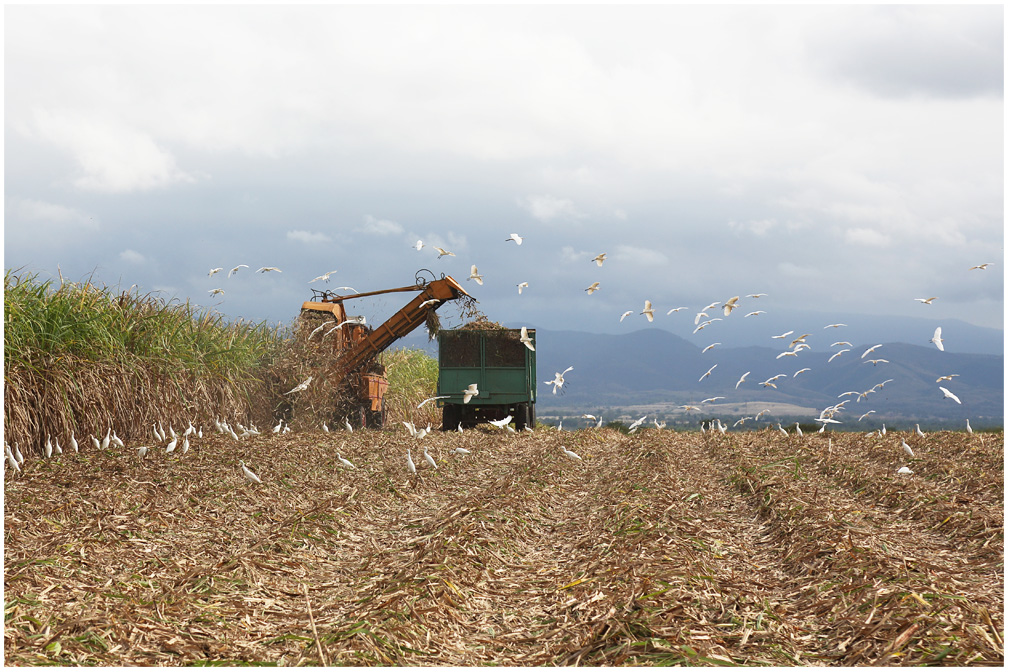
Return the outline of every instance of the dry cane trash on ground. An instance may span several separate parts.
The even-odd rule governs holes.
[[[187,454],[157,448],[140,460],[134,446],[27,460],[23,475],[5,474],[5,664],[170,665],[206,663],[304,665],[843,665],[1001,665],[1003,661],[1003,444],[1000,436],[937,432],[924,439],[891,431],[883,439],[843,433],[800,437],[768,431],[711,435],[643,429],[630,437],[610,429],[513,434],[487,426],[463,433],[436,433],[417,443],[401,427],[385,431],[295,432],[236,441],[216,435],[193,441]],[[259,475],[263,484],[251,484],[242,477],[241,460]],[[414,478],[405,469],[407,448],[419,466]],[[900,438],[914,446],[916,458],[904,461]],[[439,466],[431,469],[421,457],[426,447]],[[561,445],[581,455],[581,463],[565,458]],[[902,464],[911,464],[913,476],[896,475]],[[337,451],[357,468],[342,466]]]

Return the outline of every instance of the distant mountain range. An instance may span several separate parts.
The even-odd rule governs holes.
[[[843,414],[850,421],[872,409],[874,419],[906,419],[928,423],[961,424],[968,417],[979,426],[1002,425],[1004,409],[1004,376],[1001,332],[956,321],[925,322],[909,325],[904,317],[900,325],[872,331],[877,340],[856,339],[854,329],[822,329],[826,324],[801,330],[784,339],[772,339],[764,333],[759,337],[767,346],[728,344],[741,341],[735,333],[731,339],[724,329],[701,340],[705,346],[713,342],[722,343],[703,353],[703,347],[662,329],[648,328],[619,335],[536,329],[538,379],[542,383],[572,365],[563,389],[555,396],[544,383],[539,386],[537,405],[540,416],[554,409],[592,409],[661,405],[671,408],[690,404],[706,410],[716,404],[786,405],[819,410],[848,398]],[[808,332],[810,347],[793,356],[779,356],[794,338]],[[396,345],[422,348],[435,355],[437,345],[416,333]],[[941,325],[949,346],[944,352],[927,343],[935,327]],[[921,337],[922,345],[889,340],[882,337],[893,332],[904,336],[909,332]],[[942,396],[940,384],[958,396],[962,405]],[[958,352],[966,341],[983,353]],[[786,374],[774,381],[775,388],[760,383],[778,374]],[[706,407],[699,402],[715,396],[723,398]],[[879,343],[881,347],[862,358],[862,352]],[[851,341],[852,346],[829,346],[840,340]],[[831,355],[844,348],[849,350],[828,363]],[[938,377],[956,374],[951,380],[937,382]],[[748,371],[746,378],[736,389],[737,380]],[[709,376],[699,380],[715,364]]]

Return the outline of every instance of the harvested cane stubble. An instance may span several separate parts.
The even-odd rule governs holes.
[[[787,438],[769,431],[706,435],[644,429],[630,437],[612,430],[436,433],[419,443],[398,429],[347,433],[300,432],[235,441],[217,435],[195,442],[186,456],[156,450],[140,461],[132,448],[27,461],[24,476],[5,475],[5,664],[175,665],[212,662],[349,665],[834,665],[1003,664],[1003,445],[1001,436],[934,433],[924,440],[894,432],[881,439],[850,433]],[[914,446],[913,477],[897,476],[903,437]],[[248,484],[241,475],[239,459],[260,474],[262,485]],[[414,478],[404,468],[408,447],[419,467]],[[425,446],[439,465],[436,471],[419,459]],[[561,444],[583,457],[575,464],[562,455]],[[358,468],[341,467],[336,451]]]

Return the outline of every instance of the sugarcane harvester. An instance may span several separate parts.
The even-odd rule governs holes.
[[[338,385],[341,408],[334,408],[334,415],[341,415],[356,426],[381,428],[385,420],[385,395],[388,385],[383,366],[377,361],[377,356],[395,342],[426,322],[436,319],[434,312],[445,302],[470,296],[454,278],[444,275],[437,280],[429,270],[430,280],[423,277],[423,268],[415,277],[415,285],[344,295],[315,290],[313,300],[302,303],[301,318],[310,325],[332,320],[336,327],[325,327],[322,346],[326,355],[325,370],[319,373]],[[396,292],[418,292],[417,296],[378,327],[370,328],[363,317],[347,316],[344,301]]]

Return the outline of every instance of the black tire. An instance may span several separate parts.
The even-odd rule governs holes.
[[[535,424],[533,403],[521,403],[516,406],[515,419],[515,426],[517,431],[522,431],[527,427],[534,428]]]
[[[461,419],[461,410],[457,404],[452,404],[446,403],[443,408],[442,427],[442,431],[452,431],[456,430]]]

